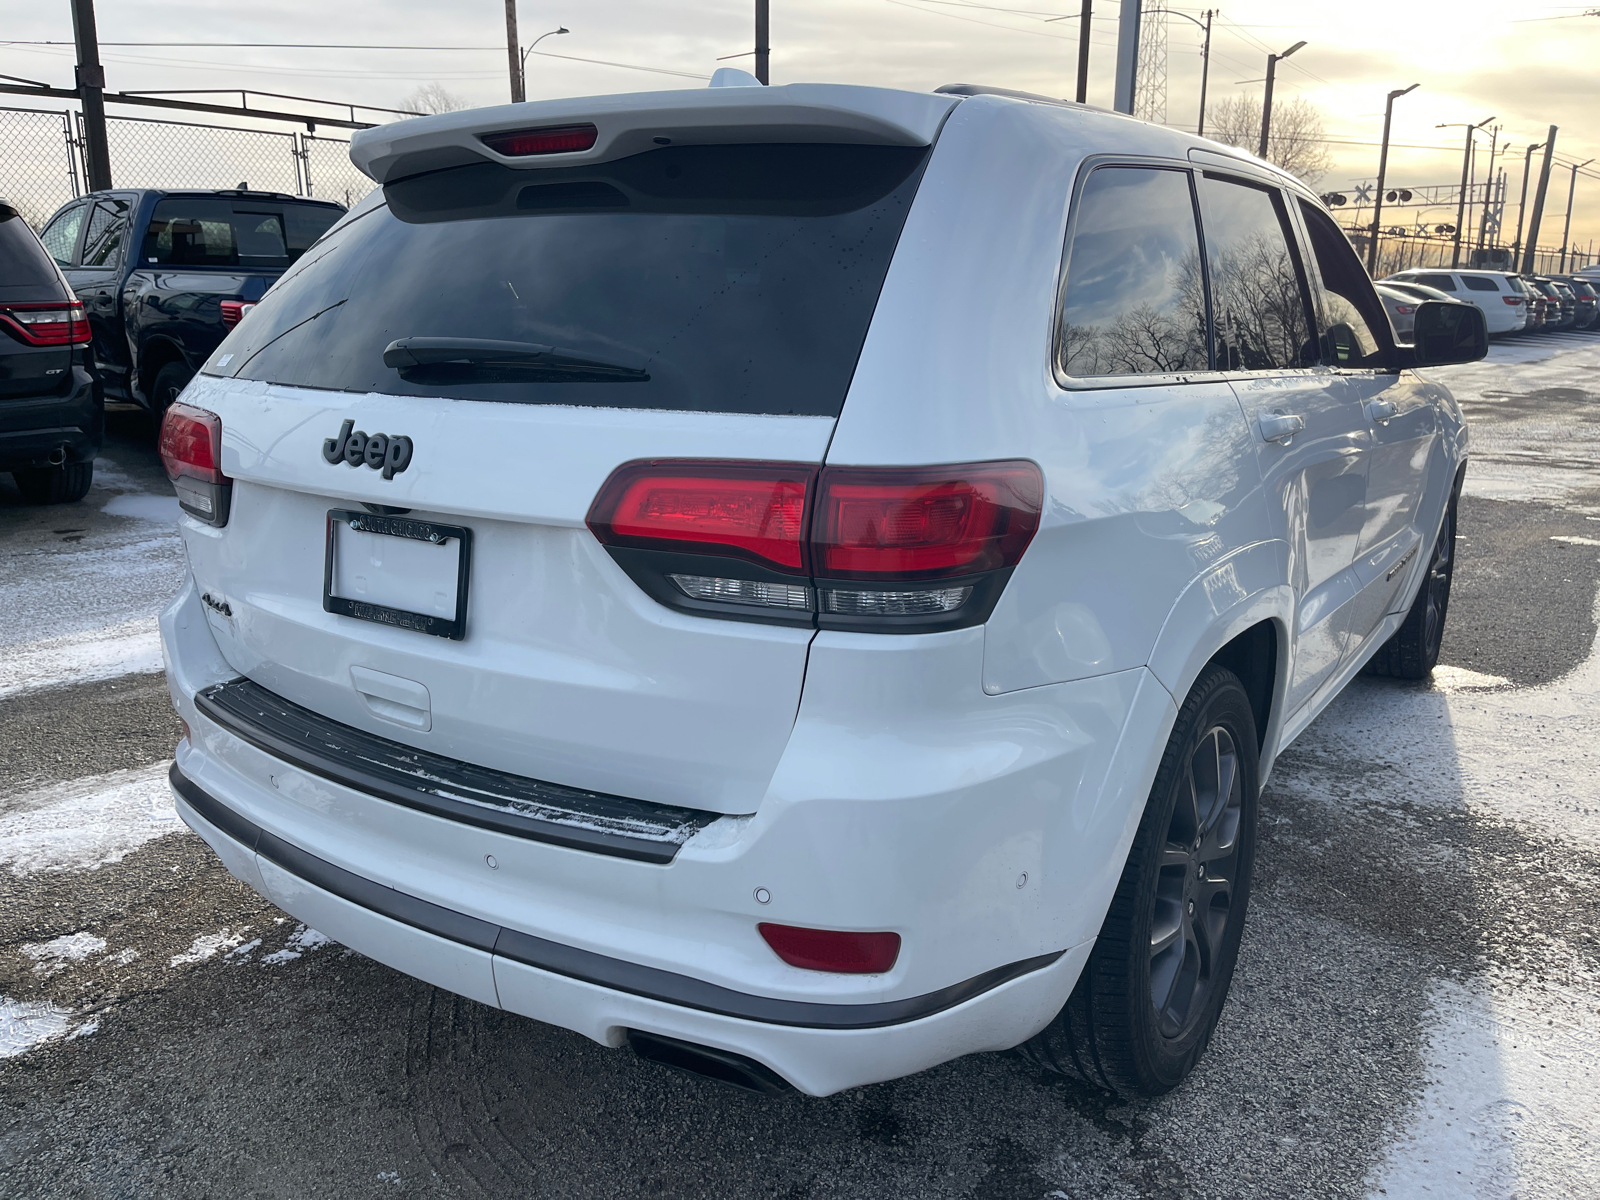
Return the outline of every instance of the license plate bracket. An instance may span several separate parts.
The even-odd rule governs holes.
[[[464,640],[470,575],[472,531],[465,527],[397,516],[346,510],[330,510],[327,515],[323,608],[327,612],[455,640]],[[367,577],[355,573],[352,566],[366,553],[379,573],[384,556],[382,538],[404,539],[393,547],[401,563],[401,573],[388,578],[375,572],[371,599],[347,593],[360,590]],[[416,594],[420,588],[438,598],[433,612],[423,612],[392,603],[394,590]],[[453,581],[447,560],[431,561],[428,556],[435,550],[445,555],[454,543],[456,560]],[[421,581],[404,575],[407,567],[426,576]]]

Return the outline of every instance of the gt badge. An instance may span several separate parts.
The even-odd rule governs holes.
[[[342,461],[353,467],[362,465],[381,470],[384,479],[392,479],[395,474],[405,471],[412,459],[413,445],[410,437],[377,433],[369,435],[353,428],[353,420],[345,419],[336,438],[325,439],[322,450],[323,458],[332,465]]]

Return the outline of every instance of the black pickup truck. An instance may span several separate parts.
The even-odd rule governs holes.
[[[261,191],[117,190],[86,195],[64,206],[44,227],[40,239],[85,307],[92,332],[93,360],[107,400],[137,401],[159,417],[228,332],[286,268],[346,211],[341,205]]]

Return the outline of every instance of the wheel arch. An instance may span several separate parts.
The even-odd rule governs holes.
[[[188,370],[193,371],[188,356],[179,344],[165,335],[151,335],[144,343],[139,353],[137,373],[140,393],[148,398],[156,376],[162,368],[174,362],[180,363]]]

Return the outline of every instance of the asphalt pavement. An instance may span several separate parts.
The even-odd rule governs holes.
[[[1600,666],[1595,615],[1600,578],[1600,337],[1558,336],[1496,344],[1488,361],[1437,373],[1464,400],[1474,441],[1442,667],[1428,685],[1359,678],[1282,757],[1264,796],[1255,894],[1232,996],[1215,1040],[1194,1076],[1168,1098],[1132,1105],[1033,1068],[1011,1053],[975,1055],[909,1078],[823,1099],[750,1097],[427,986],[326,941],[234,881],[173,815],[163,774],[179,732],[160,673],[152,617],[182,576],[171,500],[143,417],[116,415],[95,488],[81,505],[31,510],[0,476],[0,1189],[14,1197],[613,1197],[1505,1197],[1600,1195],[1600,753]]]

